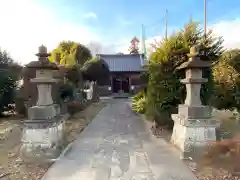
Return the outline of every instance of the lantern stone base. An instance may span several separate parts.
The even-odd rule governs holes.
[[[189,157],[193,158],[197,158],[203,153],[209,142],[217,141],[216,140],[216,129],[219,125],[216,120],[208,118],[209,119],[196,119],[184,118],[186,117],[180,114],[174,114],[173,113],[172,118],[174,122],[174,126],[172,135],[171,139],[172,143],[178,147],[180,149],[181,153],[180,158],[184,159],[188,159]]]
[[[24,122],[25,126],[23,132],[22,141],[22,145],[20,151],[20,155],[22,160],[26,162],[31,162],[38,163],[51,161],[57,158],[60,154],[62,150],[64,143],[64,127],[65,121],[68,117],[68,115],[63,115],[65,116],[59,116],[55,118],[55,119],[51,121],[41,120],[41,122],[36,120],[28,120]]]

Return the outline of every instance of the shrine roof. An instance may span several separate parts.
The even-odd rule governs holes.
[[[98,54],[99,57],[108,64],[110,72],[139,72],[143,71],[144,59],[143,55],[141,54]]]

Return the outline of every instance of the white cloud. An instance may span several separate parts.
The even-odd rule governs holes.
[[[214,35],[219,36],[217,37],[222,36],[224,40],[223,44],[226,49],[240,48],[240,19],[236,19],[234,20],[224,21],[220,21],[214,24],[208,25],[209,28],[207,28],[212,30]],[[160,42],[163,38],[163,36],[161,35],[159,36],[155,36],[147,39],[146,42],[146,46],[149,51],[151,51],[152,50],[151,45],[152,43],[155,44]]]
[[[90,42],[90,43],[86,45],[90,50],[93,56],[96,56],[98,54],[104,54],[115,53],[114,48],[112,46],[105,44],[104,44],[100,42],[94,41]]]
[[[129,43],[122,43],[118,44],[108,43],[104,43],[93,41],[86,45],[89,48],[93,55],[94,57],[97,54],[111,54],[120,53],[118,52],[127,53],[125,54],[129,53],[128,51]]]
[[[116,42],[119,44],[113,44],[113,46],[115,49],[116,53],[120,53],[119,52],[128,54],[129,53],[128,48],[129,50],[130,42],[132,37],[125,37],[127,38],[123,38]]]
[[[119,40],[115,40],[111,42],[100,42],[94,41],[90,42],[87,46],[91,51],[93,55],[98,54],[105,54],[120,53],[118,52],[125,53],[129,53],[128,49],[129,47],[131,38],[120,38]]]
[[[61,21],[61,19],[55,14],[53,10],[48,9],[37,4],[32,0],[1,0],[0,11],[0,21],[3,26],[0,29],[0,47],[8,51],[13,58],[23,64],[25,64],[36,59],[35,53],[37,53],[38,47],[43,44],[47,47],[49,51],[56,47],[58,43],[62,40],[72,40],[80,42],[86,44],[92,40],[98,40],[100,39],[98,35],[92,32],[85,26]]]
[[[80,42],[84,44],[89,44],[89,42],[98,42],[98,46],[93,48],[101,53],[115,53],[119,52],[128,53],[128,48],[130,43],[131,37],[123,38],[115,44],[102,42],[100,37],[92,31],[86,26],[63,21],[56,15],[52,9],[48,9],[38,4],[32,0],[1,0],[0,5],[0,21],[2,25],[0,29],[0,47],[7,50],[13,58],[23,64],[24,64],[37,59],[35,55],[37,52],[39,46],[43,44],[47,47],[50,52],[62,40],[71,40]],[[224,40],[224,44],[226,48],[233,48],[240,47],[240,19],[229,21],[221,21],[208,27],[213,29],[214,33],[219,36],[223,36]],[[147,49],[150,43],[154,42],[154,39],[160,40],[162,36],[157,36],[146,39]],[[94,13],[90,14],[87,16],[94,18]]]
[[[163,38],[163,36],[156,36],[152,37],[148,39],[145,41],[146,45],[146,49],[148,53],[150,53],[154,51],[155,49],[154,50],[154,45],[158,45],[161,41]]]
[[[92,12],[87,12],[89,13],[84,14],[84,18],[89,19],[89,18],[96,19],[97,19],[97,15],[96,14]]]
[[[240,48],[240,19],[235,19],[237,20],[225,21],[221,21],[217,23],[210,26],[210,29],[212,29],[214,34],[215,34],[218,36],[222,36],[224,40],[224,47],[228,49],[236,48]]]

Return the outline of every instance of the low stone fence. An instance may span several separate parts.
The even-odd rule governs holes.
[[[112,95],[112,91],[110,89],[109,91],[109,86],[108,85],[106,86],[98,86],[97,89],[98,93],[99,91],[99,96],[111,96]]]
[[[106,86],[99,86],[97,87],[97,91],[98,91],[100,96],[102,97],[106,96],[110,96],[112,95],[112,91],[108,89],[110,88],[109,87],[108,85]],[[139,85],[134,85],[134,89],[131,90],[130,88],[130,93],[134,95],[135,94],[136,94],[141,91],[144,87],[145,86]]]
[[[140,92],[143,88],[143,86],[141,85],[134,85],[134,88],[131,93],[134,95]]]

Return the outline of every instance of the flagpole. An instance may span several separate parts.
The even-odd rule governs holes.
[[[207,29],[207,4],[206,0],[204,0],[204,37],[206,41],[206,35],[207,31],[206,33]]]
[[[167,41],[168,31],[168,10],[166,8],[166,15],[165,28],[165,38]]]
[[[143,24],[142,23],[141,30],[141,52],[143,55],[143,60],[142,58],[143,63],[142,61],[143,65],[146,59],[147,59],[147,55],[145,41],[145,28]]]
[[[143,24],[142,23],[141,34],[141,50],[144,55],[146,55],[145,52],[145,29]]]

